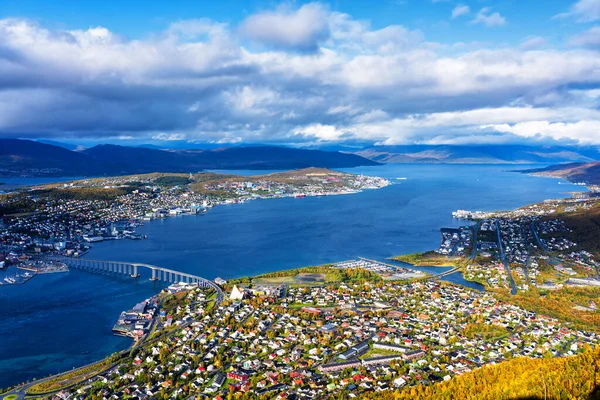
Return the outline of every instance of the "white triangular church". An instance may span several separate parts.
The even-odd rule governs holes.
[[[231,300],[242,300],[244,297],[244,293],[238,289],[237,285],[234,285],[234,286],[231,292],[230,297]]]

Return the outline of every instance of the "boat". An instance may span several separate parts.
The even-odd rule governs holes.
[[[303,193],[295,195],[295,198],[302,198],[306,197],[306,194]]]

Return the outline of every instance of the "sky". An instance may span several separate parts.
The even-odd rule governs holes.
[[[136,144],[203,143],[216,145],[260,143],[300,146],[427,144],[567,144],[600,145],[600,0],[405,0],[261,1],[257,0],[83,1],[0,0],[0,137],[41,138],[71,142]]]

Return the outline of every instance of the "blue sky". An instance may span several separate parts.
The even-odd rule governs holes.
[[[238,0],[202,1],[180,0],[160,1],[78,1],[0,0],[0,135],[7,137],[40,137],[75,141],[122,142],[275,143],[299,145],[325,145],[348,142],[391,144],[406,143],[566,143],[600,144],[600,0],[485,0],[297,1],[289,2]]]
[[[560,40],[582,28],[572,21],[551,20],[554,16],[566,11],[573,2],[566,0],[506,0],[502,1],[484,0],[453,1],[447,0],[392,0],[388,1],[350,0],[324,2],[331,10],[349,14],[356,18],[371,21],[373,28],[382,28],[388,25],[397,24],[426,32],[429,40],[447,43],[476,40],[503,43],[518,43],[528,36],[543,36]],[[92,26],[102,26],[133,39],[139,39],[166,28],[174,21],[193,18],[209,18],[234,25],[240,22],[251,14],[275,8],[282,2],[246,0],[226,0],[212,1],[184,0],[156,1],[130,0],[126,1],[70,0],[51,2],[40,0],[0,0],[0,12],[6,16],[31,18],[57,28],[74,29],[86,29]],[[474,12],[488,6],[510,21],[502,30],[483,30],[476,25],[468,24],[469,18],[448,19],[454,9],[458,4],[468,6]],[[287,2],[298,7],[311,1]]]

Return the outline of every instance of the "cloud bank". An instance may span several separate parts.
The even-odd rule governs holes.
[[[370,24],[313,2],[298,8],[281,7],[251,15],[236,27],[207,19],[176,21],[164,31],[144,39],[129,40],[100,26],[84,30],[55,30],[26,19],[0,19],[0,134],[4,136],[102,138],[119,137],[218,142],[322,143],[352,141],[393,144],[402,143],[488,143],[555,140],[586,144],[600,144],[600,56],[594,28],[581,33],[560,49],[547,49],[542,38],[524,38],[523,46],[470,49],[427,41],[424,33],[393,24],[376,30]],[[476,23],[497,29],[506,22],[503,16],[485,8],[473,16]],[[468,14],[469,9],[455,11],[457,17]],[[577,18],[578,5],[567,11]],[[597,1],[581,0],[593,8]]]

